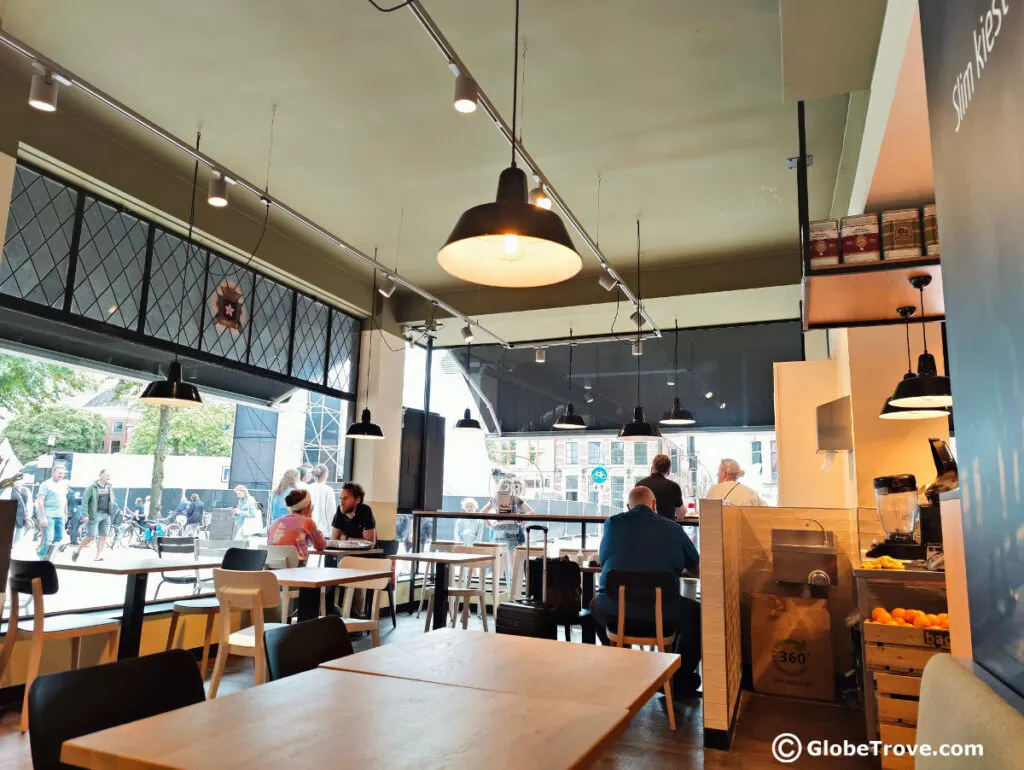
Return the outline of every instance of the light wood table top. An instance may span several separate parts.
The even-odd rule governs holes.
[[[300,567],[274,570],[273,572],[281,586],[297,588],[317,588],[354,583],[381,578],[391,578],[391,569],[371,570],[349,569],[344,568]]]
[[[417,561],[432,563],[440,563],[460,565],[494,561],[494,554],[476,554],[445,552],[432,552],[410,553],[392,555],[388,557],[392,560]]]
[[[620,648],[577,644],[509,635],[438,628],[432,632],[328,662],[324,667],[388,677],[396,677],[491,691],[527,695],[551,701],[573,701],[623,709],[635,714],[680,666],[679,655]]]
[[[467,769],[515,767],[546,768],[590,766],[626,726],[627,711],[562,699],[550,700],[346,672],[317,669],[219,698],[64,742],[61,761],[93,770],[189,770],[214,767],[224,770],[278,770],[289,767],[352,767],[420,770],[426,767]],[[394,739],[395,725],[415,725],[415,736],[411,740]],[[344,729],[343,725],[358,725],[359,740]]]
[[[158,557],[148,557],[120,560],[109,558],[98,562],[94,560],[71,562],[54,562],[54,566],[58,569],[118,575],[195,570],[206,570],[220,567],[224,556],[210,556],[192,560],[174,559],[162,559]]]
[[[343,557],[348,556],[383,555],[383,549],[377,548],[347,549],[332,547],[328,547],[320,550],[314,549],[309,549],[308,553],[312,555],[323,555],[338,556]]]

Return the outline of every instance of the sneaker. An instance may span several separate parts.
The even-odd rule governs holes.
[[[72,562],[77,562],[80,554],[80,551],[76,549],[72,554],[71,558]]]

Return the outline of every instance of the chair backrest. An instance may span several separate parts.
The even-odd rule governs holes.
[[[618,597],[620,585],[625,588],[626,602],[652,603],[656,600],[657,589],[661,588],[663,596],[679,594],[679,580],[671,572],[652,572],[617,570],[610,570],[606,577],[606,594],[611,597]]]
[[[269,569],[294,568],[300,566],[300,559],[298,551],[295,546],[289,545],[270,545],[265,547],[267,555],[265,567]]]
[[[247,548],[248,543],[244,540],[213,540],[199,539],[199,554],[202,556],[223,555],[229,548],[239,548],[243,549]]]
[[[188,651],[177,649],[112,663],[40,676],[34,680],[29,692],[28,705],[31,725],[30,738],[33,767],[37,770],[53,770],[73,767],[60,762],[61,745],[67,740],[204,701],[205,691],[195,660]]]
[[[487,569],[493,566],[493,562],[496,553],[494,549],[475,546],[458,545],[452,548],[452,553],[481,555],[490,557],[492,561],[465,565],[452,565],[451,569],[452,573],[464,582],[472,578],[475,571],[481,580],[481,588],[484,575]]]
[[[32,594],[32,582],[34,578],[40,578],[42,585],[42,594],[51,595],[58,592],[59,586],[56,568],[50,561],[22,560],[12,559],[10,565],[10,587],[13,592]]]
[[[370,557],[346,556],[339,561],[339,567],[350,569],[371,570],[375,571],[382,570],[388,570],[388,565],[384,560]],[[390,581],[389,577],[361,581],[357,583],[347,584],[348,587],[377,590],[385,589]]]
[[[378,539],[376,545],[379,548],[383,551],[383,556],[387,557],[397,555],[400,543],[399,539],[383,540]]]
[[[455,541],[432,541],[430,550],[433,552],[452,552],[457,544]]]
[[[157,539],[157,548],[158,556],[162,558],[165,553],[172,554],[190,554],[198,558],[199,553],[198,544],[198,539],[193,537],[175,537],[159,536]]]
[[[271,681],[317,668],[322,663],[353,654],[353,649],[347,629],[341,618],[331,615],[265,631],[264,635],[268,674]]]
[[[244,547],[229,547],[224,555],[221,568],[225,570],[240,571],[263,571],[268,555],[268,551],[260,549],[249,549]]]
[[[258,603],[264,609],[278,606],[280,602],[280,588],[276,575],[270,571],[244,571],[221,569],[214,569],[213,573],[216,595],[222,607],[241,609],[254,609]]]

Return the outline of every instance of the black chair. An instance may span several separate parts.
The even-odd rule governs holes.
[[[396,580],[395,573],[395,562],[391,560],[391,565],[392,577],[387,586],[387,590],[389,605],[389,612],[392,620],[393,628],[397,628],[397,622],[394,589]],[[377,540],[377,546],[383,550],[382,558],[386,559],[398,553],[399,543],[398,539],[390,540]]]
[[[268,679],[272,681],[314,669],[324,662],[353,654],[353,649],[346,626],[340,617],[331,615],[265,631],[264,638],[267,662]]]
[[[99,635],[106,636],[105,658],[112,661],[116,658],[120,627],[119,620],[94,615],[68,614],[46,617],[43,596],[57,594],[59,587],[57,572],[51,561],[10,560],[10,618],[6,628],[3,648],[0,654],[0,677],[6,671],[16,642],[20,640],[31,641],[25,683],[25,691],[19,729],[23,732],[29,728],[28,691],[38,674],[45,642],[51,640],[69,640],[71,648],[71,665],[74,670],[80,666],[81,637]],[[31,594],[33,602],[33,619],[24,621],[19,621],[21,593]]]
[[[203,650],[199,669],[201,680],[205,681],[208,669],[214,622],[220,607],[217,597],[205,597],[174,601],[173,605],[166,648],[167,651],[173,648],[180,618],[184,615],[205,615],[206,623]],[[233,547],[225,551],[222,563],[222,569],[242,571],[259,571],[263,569],[267,558],[267,551],[259,549],[248,549]]]
[[[198,560],[199,553],[198,546],[198,539],[193,537],[174,537],[160,536],[156,539],[158,557],[163,558],[165,554],[187,554]],[[155,601],[163,584],[168,583],[178,585],[192,585],[194,594],[198,592],[199,582],[199,573],[198,568],[194,574],[186,575],[179,573],[160,573],[160,580],[154,592]]]
[[[34,770],[53,770],[75,767],[59,760],[64,741],[205,701],[204,686],[191,655],[183,650],[173,650],[88,668],[45,675],[36,679],[28,692],[28,707],[31,717],[30,743]]]

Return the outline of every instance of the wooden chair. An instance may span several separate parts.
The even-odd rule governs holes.
[[[378,539],[377,546],[382,549],[382,558],[387,560],[390,564],[391,578],[387,586],[388,606],[393,628],[397,628],[397,620],[395,598],[394,592],[396,581],[396,562],[387,558],[398,553],[399,544],[399,540],[395,539],[389,540],[382,540]]]
[[[345,585],[346,590],[341,610],[343,621],[349,632],[357,632],[366,631],[370,633],[373,647],[380,646],[379,625],[379,615],[382,592],[386,591],[391,579],[386,577]],[[371,609],[369,619],[359,619],[351,617],[353,598],[356,589],[362,589],[371,591]],[[376,558],[351,556],[342,558],[339,563],[339,567],[350,569],[377,570],[381,569],[381,560]]]
[[[157,556],[162,559],[165,554],[187,554],[198,560],[199,555],[198,538],[192,537],[172,537],[158,536],[157,541]],[[178,572],[170,573],[160,573],[160,580],[154,592],[154,601],[157,597],[160,589],[165,582],[174,585],[192,585],[194,594],[198,593],[200,584],[199,569],[192,574],[183,574]]]
[[[486,586],[485,577],[488,566],[484,565],[452,566],[452,583],[448,590],[448,596],[455,606],[452,615],[453,627],[460,599],[462,603],[462,624],[465,630],[468,626],[469,607],[473,599],[477,600],[484,631],[488,632],[488,622],[486,608]],[[473,546],[455,546],[453,553],[493,555],[492,549]],[[427,606],[425,632],[430,630],[435,595],[432,591]]]
[[[66,614],[46,618],[43,596],[57,594],[59,587],[56,569],[50,561],[32,561],[10,560],[10,579],[11,613],[0,658],[0,677],[5,672],[17,640],[31,640],[20,725],[19,729],[23,732],[29,728],[29,692],[39,672],[44,642],[69,638],[71,646],[71,669],[79,669],[82,636],[107,635],[107,644],[101,662],[116,660],[120,626],[119,621],[90,615]],[[19,622],[19,593],[30,593],[33,601],[33,619]]]
[[[665,593],[678,594],[680,581],[671,573],[639,572],[620,570],[610,570],[607,575],[606,592],[609,596],[617,595],[617,626],[615,630],[606,629],[611,646],[624,647],[635,645],[656,647],[658,651],[669,652],[674,644],[676,636],[674,629],[666,634],[663,618],[663,597]],[[653,629],[649,621],[641,623],[630,622],[630,628],[626,629],[626,614],[627,586],[630,590],[630,597],[633,602],[649,604],[653,601],[654,609]],[[669,725],[672,731],[676,730],[670,679],[665,682],[664,689]]]
[[[432,598],[435,571],[433,563],[427,563],[425,566],[423,582],[419,601],[415,615],[418,619],[420,614],[428,600]],[[453,541],[442,541],[439,543],[436,541],[431,544],[431,552],[452,552],[457,544]]]
[[[255,682],[258,686],[266,681],[266,658],[264,646],[264,631],[270,629],[284,627],[286,623],[264,623],[264,610],[278,606],[280,602],[280,586],[273,572],[264,570],[257,572],[216,569],[213,574],[217,595],[221,608],[221,634],[209,694],[210,699],[215,698],[226,665],[228,654],[254,658]],[[254,625],[232,633],[230,626],[230,613],[231,609],[247,611]]]
[[[185,615],[202,615],[206,617],[206,623],[203,650],[200,666],[201,677],[205,682],[209,661],[209,654],[215,617],[220,610],[220,601],[215,597],[204,597],[177,601],[173,604],[166,649],[169,650],[173,648],[180,618]],[[255,549],[235,548],[228,548],[224,554],[222,569],[241,571],[262,571],[267,555],[265,551]]]
[[[300,558],[297,549],[290,545],[283,546],[264,546],[260,549],[267,551],[267,560],[265,568],[272,570],[276,569],[293,568],[300,566]],[[282,587],[281,594],[281,621],[286,624],[291,622],[290,604],[293,598],[298,599],[299,589]],[[324,616],[323,594],[321,591],[321,605],[320,616]]]
[[[525,594],[524,590],[525,574],[525,567],[527,550],[525,546],[516,546],[513,550],[510,558],[511,566],[510,596],[513,600]]]

